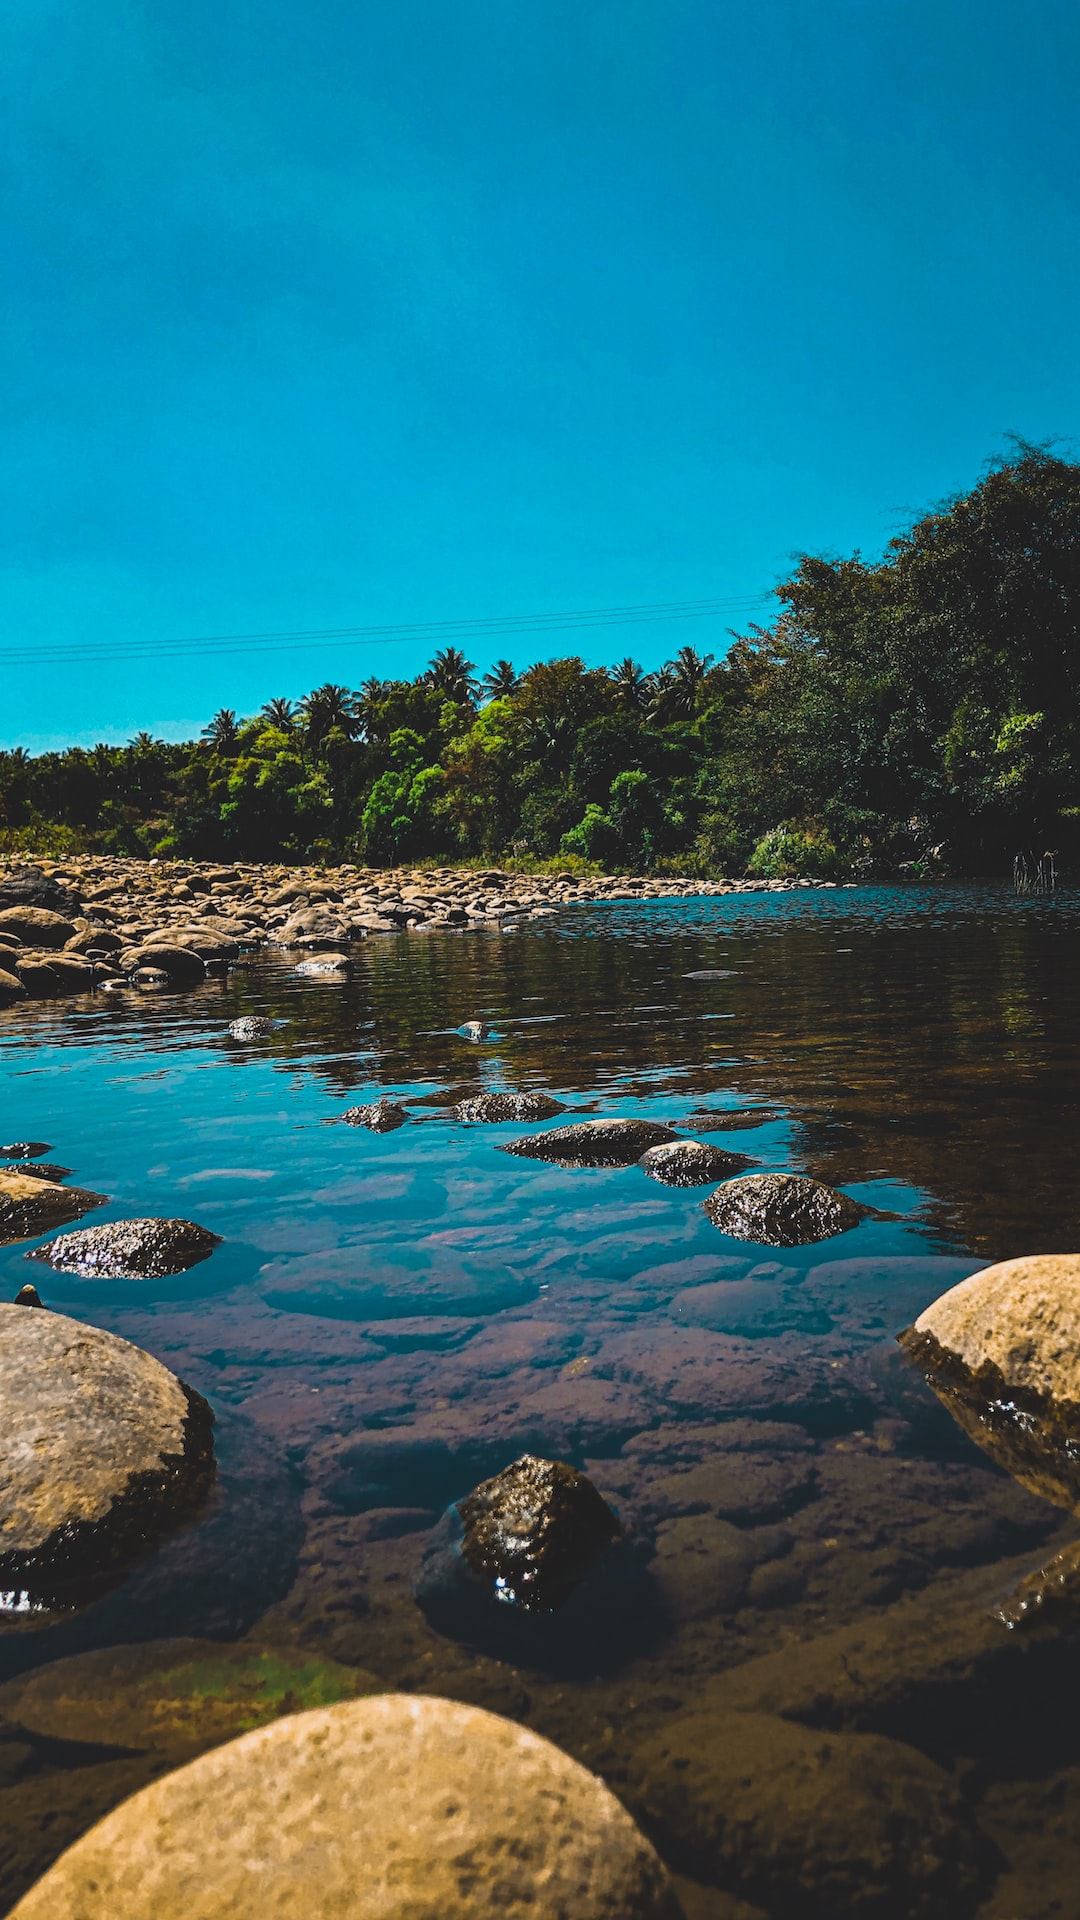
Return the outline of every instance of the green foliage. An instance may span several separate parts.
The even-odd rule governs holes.
[[[141,733],[129,744],[40,755],[0,751],[0,851],[62,853],[85,847],[164,856],[509,862],[525,869],[613,870],[828,878],[894,872],[1008,870],[1018,848],[1080,852],[1080,465],[1021,444],[966,494],[923,515],[875,561],[804,555],[779,590],[776,620],[737,639],[720,663],[688,646],[654,674],[627,658],[607,672],[570,655],[518,670],[503,660],[480,680],[462,652],[446,647],[414,681],[369,679],[357,690],[328,682],[297,702],[274,697],[251,719],[222,708],[196,741],[171,746]]]

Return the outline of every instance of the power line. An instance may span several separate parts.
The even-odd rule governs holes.
[[[263,654],[301,650],[318,643],[321,648],[366,647],[446,640],[474,643],[501,637],[715,618],[749,613],[774,597],[768,592],[725,600],[713,599],[572,610],[548,614],[484,616],[463,620],[196,636],[161,643],[150,641],[105,642],[99,645],[68,643],[49,648],[22,649],[15,647],[0,648],[0,664],[9,666],[32,663],[155,661],[171,657],[204,659],[244,653]]]

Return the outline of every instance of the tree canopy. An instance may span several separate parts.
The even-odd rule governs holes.
[[[194,742],[168,746],[140,732],[130,744],[44,754],[0,753],[0,849],[84,847],[143,854],[262,858],[361,858],[372,864],[424,858],[577,857],[619,869],[840,876],[902,871],[996,871],[1020,851],[1074,853],[1080,818],[1080,466],[1047,449],[1019,444],[968,492],[933,509],[891,541],[879,561],[803,554],[777,592],[777,618],[737,637],[719,662],[687,645],[652,675],[631,659],[597,669],[572,656],[538,662],[520,672],[503,659],[479,681],[463,651],[447,646],[414,681],[368,679],[356,690],[328,682],[297,702],[273,697],[249,720],[222,708]]]

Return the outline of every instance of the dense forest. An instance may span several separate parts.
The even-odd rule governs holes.
[[[135,855],[360,860],[371,865],[422,860],[590,861],[615,871],[818,876],[1001,871],[1019,851],[1074,861],[1080,842],[1080,464],[1021,443],[969,492],[921,517],[874,562],[803,555],[778,591],[776,621],[736,638],[719,662],[686,646],[661,670],[645,674],[632,658],[602,670],[569,656],[517,670],[503,660],[480,680],[460,650],[444,648],[415,681],[367,679],[358,690],[326,683],[299,702],[273,698],[252,718],[221,710],[194,743],[165,744],[142,732],[128,746],[0,755],[0,851],[104,850]]]

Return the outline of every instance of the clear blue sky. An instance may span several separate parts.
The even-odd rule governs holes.
[[[419,671],[429,642],[109,659],[109,648],[209,634],[414,622],[763,593],[798,549],[876,552],[909,514],[974,480],[1006,435],[1080,437],[1078,185],[1080,8],[1056,0],[512,0],[46,0],[9,0],[0,37],[6,219],[0,534],[1,642],[29,664],[0,664],[0,743],[31,746],[190,734],[223,704],[242,711],[321,682]],[[727,620],[483,643],[472,658],[634,654],[651,667],[685,641],[722,651]]]

